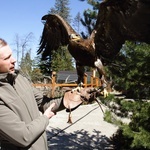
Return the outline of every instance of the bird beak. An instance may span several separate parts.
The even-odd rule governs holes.
[[[71,40],[74,41],[81,39],[80,36],[75,34],[71,34],[70,37]]]

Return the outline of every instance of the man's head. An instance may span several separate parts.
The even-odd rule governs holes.
[[[0,73],[9,73],[7,72],[12,73],[14,73],[15,69],[15,64],[16,60],[14,59],[12,55],[12,51],[6,41],[0,38]]]

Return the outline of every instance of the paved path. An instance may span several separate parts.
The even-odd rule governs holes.
[[[76,150],[80,149],[81,150],[111,150],[113,149],[109,142],[109,138],[113,135],[112,134],[116,132],[117,128],[117,127],[111,124],[104,121],[103,118],[103,114],[100,108],[97,103],[93,103],[95,104],[87,105],[83,105],[81,106],[77,109],[72,112],[72,118],[73,124],[69,124],[67,123],[68,119],[68,113],[64,110],[57,113],[58,114],[51,119],[50,120],[49,125],[47,128],[47,132],[49,145],[49,149],[54,150],[67,150],[71,149]],[[103,106],[103,110],[105,111],[105,109]]]

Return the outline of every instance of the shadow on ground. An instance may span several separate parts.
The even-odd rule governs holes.
[[[68,149],[79,150],[113,150],[113,146],[110,143],[110,139],[104,135],[101,135],[101,132],[96,130],[93,130],[93,134],[92,135],[88,133],[88,131],[83,130],[85,129],[79,130],[78,130],[72,133],[68,133],[59,129],[52,129],[51,131],[47,131],[48,141],[49,150],[70,150]]]

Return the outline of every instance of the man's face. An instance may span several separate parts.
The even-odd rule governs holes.
[[[1,47],[0,48],[0,73],[9,73],[7,72],[12,73],[14,73],[15,69],[15,64],[16,60],[14,59],[12,55],[12,51],[8,45]]]

